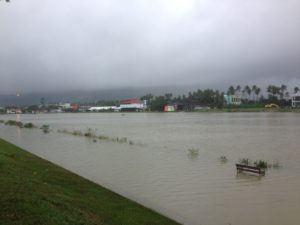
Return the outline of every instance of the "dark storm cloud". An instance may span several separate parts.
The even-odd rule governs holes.
[[[0,79],[0,93],[75,90],[92,90],[123,87],[145,87],[171,85],[198,85],[204,87],[225,86],[231,84],[255,83],[259,84],[282,83],[299,85],[300,70],[299,66],[300,52],[300,3],[296,0],[255,0],[249,1],[227,0],[179,0],[125,1],[67,0],[59,2],[49,0],[39,1],[28,0],[24,1],[15,0],[10,3],[0,2]]]

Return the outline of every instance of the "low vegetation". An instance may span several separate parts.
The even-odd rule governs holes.
[[[25,125],[24,123],[24,128],[35,128],[34,124],[32,123],[26,123]]]
[[[104,135],[98,135],[96,134],[96,130],[94,130],[90,128],[88,128],[86,132],[79,131],[77,130],[71,131],[64,129],[58,129],[57,132],[62,133],[68,134],[76,136],[84,137],[93,139],[93,142],[97,142],[97,140],[120,143],[129,143],[127,144],[132,145],[136,144],[131,140],[127,140],[129,139],[126,137],[111,137]],[[139,144],[142,145],[144,144]]]
[[[244,165],[255,166],[262,169],[268,169],[272,168],[277,169],[275,168],[280,168],[281,166],[278,160],[274,161],[271,163],[261,159],[253,161],[247,158],[243,158],[239,160],[239,164],[240,163]]]
[[[1,139],[0,140],[0,171],[1,175],[0,184],[0,220],[2,225],[33,224],[53,225],[53,224],[76,225],[151,225],[172,225],[179,224],[157,213],[83,178],[49,162],[31,154]]]
[[[197,149],[191,148],[189,149],[188,150],[188,157],[192,159],[195,158],[197,158],[199,154],[199,150]]]
[[[228,162],[228,160],[226,156],[220,156],[219,161],[220,159],[220,162],[224,163]]]
[[[5,125],[13,126],[17,126],[21,128],[23,127],[23,123],[19,121],[9,120],[5,122]]]
[[[45,124],[43,125],[42,125],[40,129],[45,133],[45,134],[50,132],[50,126]]]

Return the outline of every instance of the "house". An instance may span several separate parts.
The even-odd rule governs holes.
[[[19,108],[9,108],[11,109],[7,109],[7,114],[22,114],[22,110]]]
[[[135,99],[127,99],[129,100],[125,100],[121,101],[121,103],[119,109],[121,111],[145,111],[146,107],[146,105],[144,101]]]
[[[233,95],[224,95],[224,99],[225,99],[227,105],[241,105],[241,98],[239,96]]]
[[[164,112],[175,112],[175,106],[171,105],[165,105],[164,108]]]
[[[118,107],[114,106],[95,106],[91,107],[87,110],[93,112],[108,111],[116,111],[114,110]]]
[[[295,108],[300,108],[300,93],[294,93],[296,94],[292,95],[292,107]]]

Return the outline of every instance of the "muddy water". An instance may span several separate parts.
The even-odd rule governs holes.
[[[49,124],[52,131],[46,135],[40,129],[21,129],[0,124],[0,137],[12,142],[35,154],[47,159],[160,212],[185,224],[194,225],[202,224],[209,225],[246,225],[250,224],[263,225],[298,225],[300,220],[300,114],[284,113],[164,113],[101,113],[99,114],[58,114],[20,115],[21,122],[31,122],[37,125]],[[266,176],[260,177],[242,174],[236,175],[235,164],[240,158],[263,159],[269,162],[279,162],[280,167],[267,170]],[[78,130],[85,131],[90,127],[99,135],[105,135],[111,137],[127,137],[127,143],[118,143],[110,141],[100,140],[94,141],[90,139],[57,132],[57,129]],[[6,116],[1,115],[0,120],[16,119],[16,115]],[[219,160],[220,156],[226,156],[228,160],[225,164]]]

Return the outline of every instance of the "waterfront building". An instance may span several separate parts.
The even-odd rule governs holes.
[[[224,99],[225,99],[227,105],[241,105],[241,98],[239,96],[233,95],[224,95]]]
[[[292,107],[295,108],[300,108],[300,93],[294,93],[296,94],[292,95]]]

